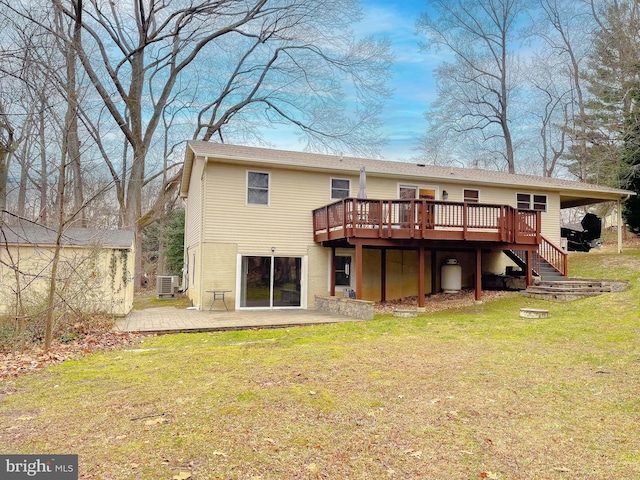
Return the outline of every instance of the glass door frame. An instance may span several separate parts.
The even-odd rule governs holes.
[[[235,302],[237,310],[258,310],[291,309],[307,309],[307,292],[308,256],[300,255],[294,256],[279,255],[274,253],[270,255],[259,255],[237,254],[236,279],[236,297]],[[254,257],[267,258],[270,260],[269,297],[269,306],[242,306],[244,276],[243,267],[243,259],[248,257]],[[289,258],[300,259],[300,305],[287,306],[283,305],[274,305],[274,289],[275,281],[274,277],[276,258]]]

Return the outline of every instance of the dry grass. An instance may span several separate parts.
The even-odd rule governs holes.
[[[0,410],[0,443],[8,453],[79,453],[81,478],[112,479],[145,479],[168,478],[219,479],[585,479],[640,478],[640,248],[619,257],[603,251],[572,259],[572,275],[589,276],[594,272],[632,280],[632,290],[564,304],[547,303],[510,295],[479,305],[474,304],[451,311],[432,312],[410,320],[381,315],[375,321],[290,329],[164,336],[147,339],[138,347],[92,355],[18,380],[17,391],[4,397]],[[551,318],[538,320],[522,319],[517,313],[522,306],[548,307]],[[608,266],[620,258],[626,258],[615,271]]]
[[[133,304],[133,310],[140,310],[150,308],[173,306],[177,308],[185,308],[191,305],[188,297],[177,293],[175,297],[170,297],[166,296],[162,298],[159,298],[155,291],[146,290],[136,293]]]

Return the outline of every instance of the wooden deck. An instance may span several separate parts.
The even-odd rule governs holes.
[[[476,259],[474,279],[476,301],[481,297],[482,250],[502,250],[522,265],[526,273],[526,286],[533,285],[533,271],[540,271],[543,263],[563,275],[567,273],[567,254],[541,235],[541,212],[534,210],[522,210],[506,205],[455,202],[417,199],[370,199],[346,198],[313,210],[313,232],[315,241],[333,249],[334,255],[336,247],[351,246],[355,248],[355,291],[357,300],[362,298],[363,259],[363,248],[380,248],[383,252],[388,248],[409,248],[417,250],[419,270],[417,276],[419,302],[424,300],[425,287],[424,283],[425,251],[431,251],[432,256],[437,251],[461,250],[474,251]],[[432,259],[431,266],[432,291],[435,291],[436,265]],[[385,271],[383,266],[381,282],[384,299]],[[335,278],[335,260],[332,260],[332,278]],[[331,283],[331,295],[335,290],[335,284]]]
[[[411,239],[490,242],[515,245],[540,245],[542,241],[540,230],[540,212],[532,210],[519,210],[507,205],[496,205],[476,203],[465,203],[430,200],[391,200],[346,198],[313,211],[313,222],[314,240],[320,243],[348,239],[393,239],[402,240]]]

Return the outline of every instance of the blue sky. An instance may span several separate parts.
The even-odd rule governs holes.
[[[358,33],[365,35],[384,36],[390,40],[394,58],[393,77],[389,85],[394,93],[387,103],[387,114],[385,118],[384,134],[389,135],[389,143],[381,153],[388,160],[405,160],[417,153],[411,150],[416,144],[416,139],[427,129],[423,114],[430,104],[436,97],[433,78],[433,71],[440,62],[434,55],[427,52],[421,52],[419,45],[420,38],[416,33],[415,24],[421,12],[425,10],[426,4],[424,0],[403,0],[395,1],[373,0],[362,0],[361,4],[365,18],[358,27]]]
[[[393,77],[387,85],[393,92],[386,104],[382,134],[388,137],[389,141],[380,153],[386,160],[406,160],[418,153],[411,149],[417,144],[417,138],[426,130],[426,123],[423,114],[435,97],[435,92],[432,72],[440,62],[432,53],[420,51],[419,42],[420,38],[415,32],[415,24],[420,14],[426,7],[425,0],[361,0],[361,6],[365,19],[353,27],[358,37],[372,35],[378,39],[387,38],[391,43],[392,54],[395,60],[393,67]],[[286,128],[279,128],[270,135],[265,131],[266,136],[278,149],[299,150],[303,147],[298,144],[294,133]]]

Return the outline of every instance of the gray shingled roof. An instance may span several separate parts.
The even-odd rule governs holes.
[[[191,171],[192,163],[195,156],[247,162],[288,166],[302,169],[327,170],[358,175],[360,168],[364,166],[369,175],[423,179],[433,181],[451,181],[467,183],[471,185],[505,185],[535,188],[564,193],[568,203],[573,199],[578,204],[622,198],[636,193],[630,191],[561,179],[477,169],[436,166],[405,162],[348,157],[250,147],[200,141],[188,141],[181,190],[181,195],[186,196],[188,189],[188,181]],[[579,198],[586,201],[579,203]]]
[[[105,230],[78,228],[69,228],[64,230],[60,243],[65,246],[120,248],[128,248],[132,247],[134,236],[133,230]],[[5,224],[0,227],[0,245],[7,243],[11,245],[27,245],[50,246],[55,245],[57,233],[55,229],[31,223],[22,222],[17,225],[9,225]]]

